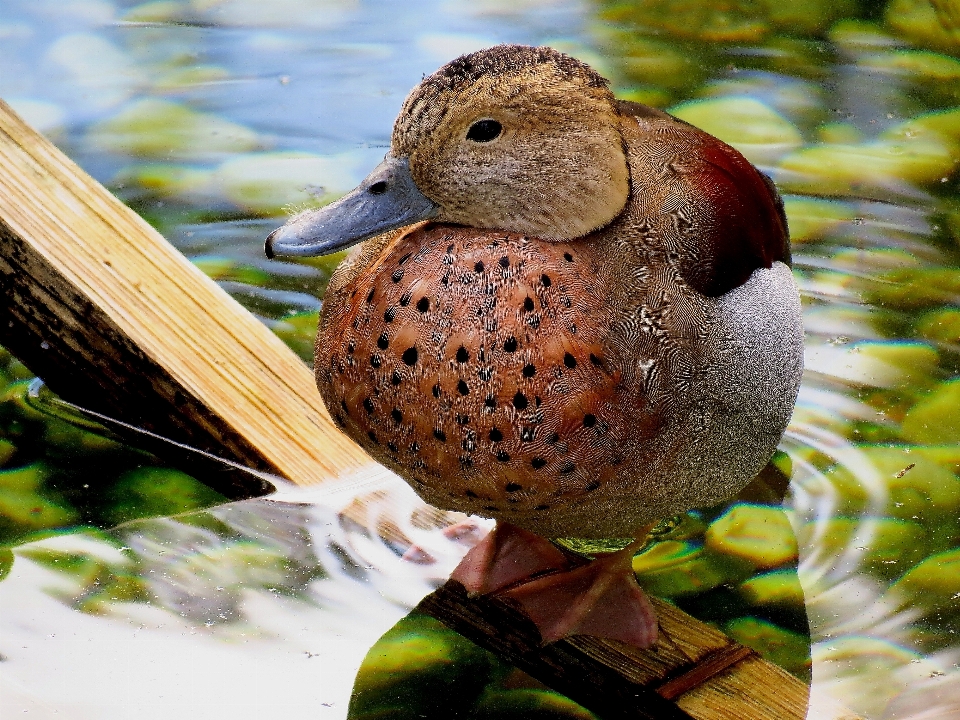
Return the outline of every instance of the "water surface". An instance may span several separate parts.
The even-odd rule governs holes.
[[[0,0],[0,95],[150,222],[308,361],[323,290],[336,259],[267,263],[261,238],[292,211],[328,202],[352,187],[386,153],[392,121],[407,91],[425,74],[461,53],[500,42],[550,44],[595,64],[621,96],[662,107],[732,143],[776,180],[785,197],[805,314],[807,368],[796,413],[775,461],[792,483],[783,505],[767,496],[692,514],[637,562],[644,583],[801,676],[808,672],[798,579],[810,620],[814,718],[840,705],[874,720],[960,717],[960,171],[960,13],[955,4],[916,0],[774,3],[518,1],[392,3],[363,0],[187,0],[139,4],[101,0]],[[164,469],[156,459],[44,416],[23,401],[28,369],[4,355],[0,375],[0,532],[14,564],[0,587],[0,674],[5,706],[45,718],[166,717],[203,708],[204,717],[344,717],[354,674],[369,646],[447,573],[467,546],[440,533],[455,517],[429,511],[394,477],[376,473],[308,493],[286,489],[274,500],[251,500],[184,515],[184,511],[223,501],[187,475]],[[418,564],[400,558],[411,542],[422,549]]]

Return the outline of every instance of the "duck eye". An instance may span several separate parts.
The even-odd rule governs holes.
[[[499,136],[502,130],[502,126],[498,121],[490,119],[484,119],[476,122],[471,125],[466,136],[467,138],[476,142],[489,142]]]

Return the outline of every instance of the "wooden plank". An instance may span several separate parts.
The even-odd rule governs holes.
[[[652,598],[660,623],[660,641],[646,652],[604,639],[578,636],[542,647],[537,629],[519,610],[503,601],[488,597],[469,598],[461,584],[451,580],[420,603],[416,609],[432,616],[470,640],[505,659],[547,685],[557,689],[606,720],[794,720],[807,718],[809,687],[779,667],[762,659],[753,651],[662,600]]]
[[[365,454],[334,427],[317,393],[311,372],[278,338],[178,252],[161,235],[16,116],[8,106],[0,101],[0,332],[0,341],[65,399],[184,443],[308,485],[371,463]],[[217,488],[234,496],[249,494],[251,488],[237,487],[241,474],[232,474],[232,486]]]

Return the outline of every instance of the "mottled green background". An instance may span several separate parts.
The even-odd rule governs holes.
[[[324,286],[338,258],[267,263],[261,238],[294,210],[327,203],[350,189],[386,153],[391,123],[405,94],[422,76],[458,54],[500,41],[549,44],[589,61],[609,78],[619,96],[659,106],[731,143],[775,179],[785,197],[805,315],[807,367],[798,407],[775,463],[793,482],[785,501],[762,495],[689,515],[634,561],[641,583],[813,683],[820,709],[836,701],[872,719],[960,717],[960,50],[960,4],[955,0],[840,0],[460,1],[398,3],[357,0],[163,0],[141,4],[106,0],[0,0],[0,96],[148,220],[308,362]],[[12,707],[70,717],[127,718],[131,702],[164,716],[203,701],[206,717],[344,717],[354,673],[368,647],[454,563],[438,539],[434,567],[399,560],[407,546],[356,527],[327,495],[304,496],[288,505],[257,500],[204,511],[226,501],[191,476],[151,456],[45,414],[25,400],[30,370],[0,351],[0,572],[10,575],[0,585],[0,676],[12,678]],[[426,618],[411,617],[389,632],[366,658],[352,712],[357,717],[590,717],[583,709],[541,688]],[[428,545],[448,518],[421,521],[425,511],[390,483],[383,514],[397,516]],[[141,625],[167,642],[162,656],[125,649],[96,654],[97,639]],[[176,669],[207,657],[217,670],[200,682],[183,683]],[[89,645],[50,638],[54,612],[43,597],[70,611],[55,621]],[[83,680],[93,667],[117,679],[108,691]],[[42,682],[54,667],[59,683]]]

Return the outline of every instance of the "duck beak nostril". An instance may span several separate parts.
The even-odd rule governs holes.
[[[379,181],[372,184],[368,189],[368,193],[375,195],[382,195],[387,191],[388,187],[386,181]]]
[[[275,255],[273,248],[273,241],[275,236],[278,232],[279,228],[269,234],[265,240],[264,245],[264,253],[267,259],[274,259]]]

